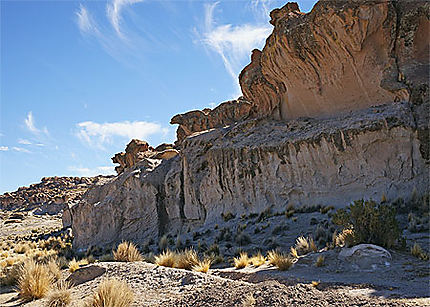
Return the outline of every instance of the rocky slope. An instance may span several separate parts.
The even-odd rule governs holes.
[[[142,243],[166,234],[188,233],[200,227],[208,229],[223,221],[223,216],[259,213],[269,209],[283,211],[289,205],[299,206],[320,204],[341,207],[356,199],[365,198],[381,199],[382,195],[391,200],[401,197],[408,198],[413,190],[420,194],[429,193],[429,115],[428,76],[429,60],[425,55],[428,45],[429,6],[427,2],[391,1],[320,1],[309,14],[300,13],[296,4],[291,3],[271,13],[274,29],[263,50],[253,52],[252,61],[239,76],[245,98],[224,103],[213,110],[194,111],[173,117],[172,122],[179,124],[176,154],[160,157],[145,143],[114,157],[114,161],[121,164],[118,176],[106,184],[99,184],[86,193],[83,200],[70,208],[75,248],[84,249],[93,245],[110,246],[126,239]]]
[[[67,203],[77,201],[88,189],[92,185],[97,182],[104,182],[107,177],[103,176],[98,176],[96,177],[46,177],[42,178],[40,183],[33,184],[28,187],[20,187],[17,191],[0,195],[0,209],[7,210],[13,210],[28,211],[38,208],[37,213],[42,213],[55,214],[59,212],[65,207]]]

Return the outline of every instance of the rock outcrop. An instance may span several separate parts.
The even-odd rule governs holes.
[[[285,210],[288,205],[330,205],[342,207],[357,199],[380,199],[383,193],[387,199],[408,198],[413,191],[423,194],[429,192],[429,108],[428,83],[429,61],[428,56],[429,6],[428,2],[390,1],[319,1],[309,14],[300,13],[297,4],[291,3],[270,13],[274,29],[262,51],[254,50],[251,63],[241,72],[240,81],[244,98],[224,103],[212,110],[194,111],[175,116],[170,123],[179,125],[177,133],[179,151],[164,145],[155,150],[134,140],[133,148],[114,157],[114,162],[120,163],[118,176],[106,184],[97,185],[86,193],[82,201],[70,208],[75,248],[84,249],[93,245],[110,246],[128,239],[142,244],[167,233],[185,233],[202,226],[210,227],[223,222],[222,216],[228,213],[238,216],[247,213],[260,213],[270,208],[278,212]]]
[[[218,128],[233,124],[236,122],[242,121],[248,118],[252,113],[252,104],[242,97],[241,97],[236,100],[228,101],[222,103],[214,109],[208,109],[191,111],[184,114],[175,115],[171,120],[170,124],[179,124],[177,131],[177,139],[179,144],[184,138],[194,133],[208,130],[214,128]]]
[[[259,117],[269,117],[277,119],[292,119],[304,116],[320,117],[395,101],[409,101],[419,104],[429,100],[429,21],[430,3],[421,1],[319,1],[309,14],[300,13],[297,3],[289,3],[282,8],[273,10],[270,15],[274,29],[262,51],[254,50],[252,55],[251,62],[240,74],[240,84],[245,98],[253,103]]]
[[[106,176],[98,176],[96,177],[46,177],[42,178],[40,183],[30,185],[29,187],[20,187],[17,191],[0,195],[0,209],[7,210],[16,210],[25,211],[37,209],[36,214],[42,214],[46,213],[51,214],[57,214],[63,210],[68,202],[76,202],[85,193],[90,186],[97,182],[106,182],[104,181],[110,177]]]
[[[125,239],[143,243],[167,233],[185,232],[198,226],[222,223],[222,215],[229,212],[239,216],[245,213],[258,213],[270,208],[276,211],[284,211],[288,204],[301,205],[311,204],[334,205],[340,207],[362,197],[377,199],[384,193],[389,200],[401,196],[407,198],[414,188],[421,193],[428,189],[428,167],[419,150],[420,145],[410,104],[405,102],[388,104],[326,119],[302,119],[285,122],[269,120],[248,120],[233,126],[215,129],[186,138],[182,143],[180,155],[168,160],[144,159],[105,185],[97,185],[86,193],[83,201],[72,207],[74,243],[75,248],[86,248],[92,245],[110,246]]]
[[[144,159],[168,159],[172,158],[178,154],[177,150],[173,148],[173,145],[167,144],[162,144],[156,147],[155,149],[149,145],[146,141],[136,139],[132,139],[126,147],[126,151],[115,154],[115,156],[111,158],[113,163],[117,163],[121,165],[114,167],[118,174],[124,172],[124,170],[132,168]]]

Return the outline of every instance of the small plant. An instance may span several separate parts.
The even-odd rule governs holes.
[[[316,244],[315,243],[312,237],[305,238],[304,236],[301,236],[296,239],[296,243],[295,248],[298,254],[303,255],[312,252],[316,252],[317,250]]]
[[[343,229],[342,232],[335,236],[335,246],[344,247],[342,246],[350,247],[354,245],[354,239],[355,241],[354,232],[352,229]]]
[[[294,258],[298,258],[299,256],[297,251],[296,248],[292,247],[290,249],[290,255]]]
[[[266,256],[265,258],[259,251],[258,253],[251,257],[250,259],[250,263],[256,267],[258,267],[264,264],[265,264],[266,260]]]
[[[320,283],[320,281],[313,281],[312,280],[311,285],[316,288]]]
[[[19,294],[21,298],[25,301],[29,301],[34,299],[38,299],[44,297],[48,293],[52,286],[53,278],[50,273],[47,267],[32,260],[28,260],[22,265],[19,276],[18,283]]]
[[[114,260],[122,262],[127,262],[142,261],[143,259],[142,255],[140,253],[134,244],[126,241],[119,244],[116,251],[113,251]]]
[[[236,242],[241,246],[245,246],[251,243],[251,239],[250,236],[245,233],[241,232],[236,236]]]
[[[279,270],[284,271],[289,269],[293,264],[294,263],[292,258],[287,255],[284,254],[276,251],[269,251],[268,255],[268,259],[269,263],[277,267]]]
[[[71,297],[70,284],[66,282],[61,282],[57,284],[56,288],[49,293],[47,302],[46,307],[64,307],[68,306],[71,302]]]
[[[207,251],[207,254],[219,255],[220,251],[219,249],[219,245],[215,243],[210,246],[209,247]]]
[[[239,256],[240,257],[236,257],[232,260],[234,260],[234,265],[236,269],[241,269],[245,267],[249,264],[250,261],[247,253],[245,252],[241,252]]]
[[[242,307],[254,307],[256,303],[256,301],[252,293],[250,294],[249,294],[245,297],[243,302],[242,303]]]
[[[321,255],[319,256],[318,257],[316,263],[315,262],[316,267],[321,267],[325,265],[325,257]]]
[[[77,259],[72,259],[69,263],[68,269],[69,267],[69,272],[73,273],[74,272],[80,268],[79,263],[75,260]]]
[[[48,270],[50,275],[53,277],[54,281],[58,281],[61,278],[62,274],[60,269],[57,263],[52,258],[46,265],[46,266]]]
[[[208,272],[210,267],[212,264],[212,259],[208,258],[198,261],[198,263],[192,267],[192,269],[193,271],[206,273]]]
[[[337,210],[332,219],[334,223],[345,228],[352,228],[354,231],[354,244],[365,243],[370,243],[390,248],[396,243],[400,236],[400,232],[397,221],[395,217],[396,213],[394,208],[386,204],[378,204],[371,200],[368,201],[361,200],[355,201],[347,208]]]
[[[424,252],[421,247],[418,243],[415,243],[411,249],[411,253],[413,256],[422,260],[425,261],[429,260],[429,255]]]
[[[132,291],[128,285],[124,282],[116,279],[110,279],[102,281],[98,287],[93,295],[91,299],[85,302],[84,307],[130,307],[134,300],[134,295]]]
[[[221,215],[224,221],[226,222],[230,220],[235,218],[235,215],[232,213],[230,212],[226,212],[228,213],[223,214],[225,213],[221,213]]]
[[[178,254],[174,257],[174,267],[181,269],[191,270],[193,266],[195,266],[199,264],[199,259],[197,254],[195,250],[191,249],[188,249]]]
[[[160,255],[156,256],[155,257],[155,263],[160,266],[171,267],[172,269],[175,265],[177,257],[177,255],[173,252],[169,250],[164,250]]]

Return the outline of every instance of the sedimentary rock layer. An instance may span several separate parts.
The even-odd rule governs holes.
[[[269,117],[277,119],[293,119],[302,116],[320,117],[395,101],[410,101],[416,105],[429,101],[429,90],[428,86],[429,74],[430,4],[425,1],[366,1],[355,0],[351,1],[319,1],[309,14],[300,13],[297,3],[289,3],[280,9],[271,12],[271,22],[274,28],[262,51],[254,50],[252,55],[251,62],[240,74],[240,83],[245,99],[253,103],[258,117]]]
[[[343,206],[356,199],[365,198],[379,199],[383,193],[389,198],[407,197],[415,187],[420,193],[428,189],[428,167],[420,150],[420,143],[411,104],[405,102],[389,104],[323,119],[301,119],[284,122],[258,119],[248,120],[233,126],[215,129],[184,139],[180,155],[168,160],[144,159],[105,185],[97,186],[86,193],[84,200],[70,209],[73,221],[74,247],[86,248],[92,245],[108,246],[126,239],[138,242],[146,242],[167,232],[183,232],[204,224],[211,225],[221,222],[221,213],[239,214],[254,212],[258,213],[270,207],[279,211],[284,210],[288,204],[300,205],[319,204]]]

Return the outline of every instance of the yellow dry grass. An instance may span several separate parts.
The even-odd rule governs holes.
[[[68,306],[71,302],[71,297],[70,284],[66,282],[61,282],[57,284],[57,286],[49,293],[48,297],[46,307],[64,307]]]
[[[113,255],[115,260],[118,261],[127,262],[142,261],[143,259],[142,255],[140,253],[134,244],[126,241],[127,242],[123,242],[118,246],[116,251],[113,251]]]
[[[174,266],[175,268],[191,270],[193,267],[198,265],[199,263],[199,259],[197,253],[192,249],[188,249],[180,253],[174,253],[176,254],[174,258],[175,263]]]
[[[92,297],[84,303],[84,307],[128,307],[132,304],[134,300],[134,296],[133,292],[129,286],[125,282],[115,279],[107,279],[102,282],[98,287]]]
[[[174,267],[176,263],[177,254],[169,250],[165,250],[160,254],[161,255],[155,256],[155,263],[160,266],[170,267]]]
[[[69,267],[68,265],[69,272],[73,273],[74,272],[80,267],[78,262],[74,259],[69,262]]]
[[[193,266],[192,269],[193,271],[206,273],[209,271],[210,267],[212,264],[212,259],[208,258],[206,258],[201,261],[199,261],[197,265]]]
[[[288,270],[293,264],[294,263],[292,258],[282,253],[274,251],[269,251],[268,256],[269,263],[277,267],[280,271]]]
[[[27,260],[22,266],[20,272],[20,276],[18,280],[18,287],[20,296],[23,300],[27,301],[44,297],[48,293],[52,286],[53,278],[48,269],[47,266],[37,263],[33,260]]]
[[[237,257],[233,258],[235,268],[237,269],[241,269],[247,266],[250,262],[250,260],[247,253],[245,252],[241,252],[243,253],[240,253],[239,257]]]
[[[325,265],[325,257],[321,255],[319,256],[318,257],[315,264],[317,267],[321,267]]]
[[[259,252],[258,253],[251,257],[250,259],[250,263],[255,266],[258,267],[266,263],[266,257],[264,256]]]

